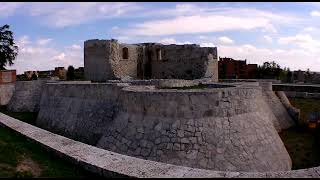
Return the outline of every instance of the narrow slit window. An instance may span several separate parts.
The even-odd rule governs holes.
[[[125,46],[122,50],[122,55],[123,59],[128,59],[128,54],[129,56],[128,52],[128,48],[126,47]]]

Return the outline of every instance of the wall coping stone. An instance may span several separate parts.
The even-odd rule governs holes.
[[[77,141],[55,134],[45,130],[26,123],[1,113],[0,114],[0,125],[9,128],[35,142],[38,143],[50,151],[57,153],[60,157],[64,157],[73,163],[79,165],[92,172],[100,174],[102,176],[109,176],[110,174],[121,175],[132,177],[143,178],[160,177],[191,178],[199,177],[197,178],[214,177],[228,177],[226,178],[235,177],[233,178],[240,177],[240,178],[247,177],[310,177],[320,177],[320,166],[312,168],[288,171],[270,172],[228,172],[199,169],[169,164],[153,161],[141,159],[116,153],[108,150],[102,149]]]

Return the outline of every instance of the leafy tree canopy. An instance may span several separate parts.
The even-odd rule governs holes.
[[[67,72],[67,80],[74,80],[75,78],[75,73],[74,72],[75,70],[73,66],[69,66]]]
[[[5,66],[7,65],[11,65],[10,66],[14,64],[13,62],[15,59],[18,53],[18,46],[16,46],[14,40],[13,36],[13,32],[9,30],[10,26],[6,24],[5,26],[0,27],[0,70],[5,70]]]

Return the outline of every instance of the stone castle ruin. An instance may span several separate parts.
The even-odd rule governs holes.
[[[103,81],[128,77],[135,79],[192,79],[209,78],[216,82],[218,81],[218,68],[217,47],[201,47],[195,44],[181,45],[164,45],[156,43],[128,44],[122,44],[115,40],[89,40],[84,42],[84,56],[85,76],[87,80],[96,81]]]
[[[284,105],[272,90],[272,82],[230,82],[218,83],[218,71],[217,48],[201,47],[197,45],[165,45],[154,43],[130,44],[122,44],[115,40],[85,40],[84,57],[85,78],[90,81],[48,81],[37,83],[39,81],[17,82],[15,90],[8,106],[12,111],[34,111],[39,112],[36,123],[39,127],[64,136],[104,149],[126,155],[149,160],[189,167],[222,171],[266,172],[290,170],[292,166],[290,157],[278,134],[281,130],[293,126],[294,122]]]

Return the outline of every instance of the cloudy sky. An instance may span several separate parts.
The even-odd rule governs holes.
[[[48,70],[58,66],[67,67],[72,64],[76,67],[83,66],[83,45],[85,40],[92,39],[109,39],[113,38],[125,43],[158,42],[165,44],[181,44],[194,43],[203,46],[217,46],[219,57],[231,57],[237,59],[247,59],[247,62],[261,64],[265,61],[276,61],[282,67],[288,67],[292,70],[305,70],[309,67],[311,71],[320,71],[320,3],[305,3],[301,2],[281,3],[276,2],[236,3],[232,2],[228,3],[196,3],[192,2],[184,3],[169,3],[151,2],[147,3],[119,2],[110,2],[89,3],[84,2],[72,3],[14,3],[0,2],[0,25],[9,24],[19,47],[19,54],[13,66],[7,69],[17,69],[19,75],[27,70]]]

